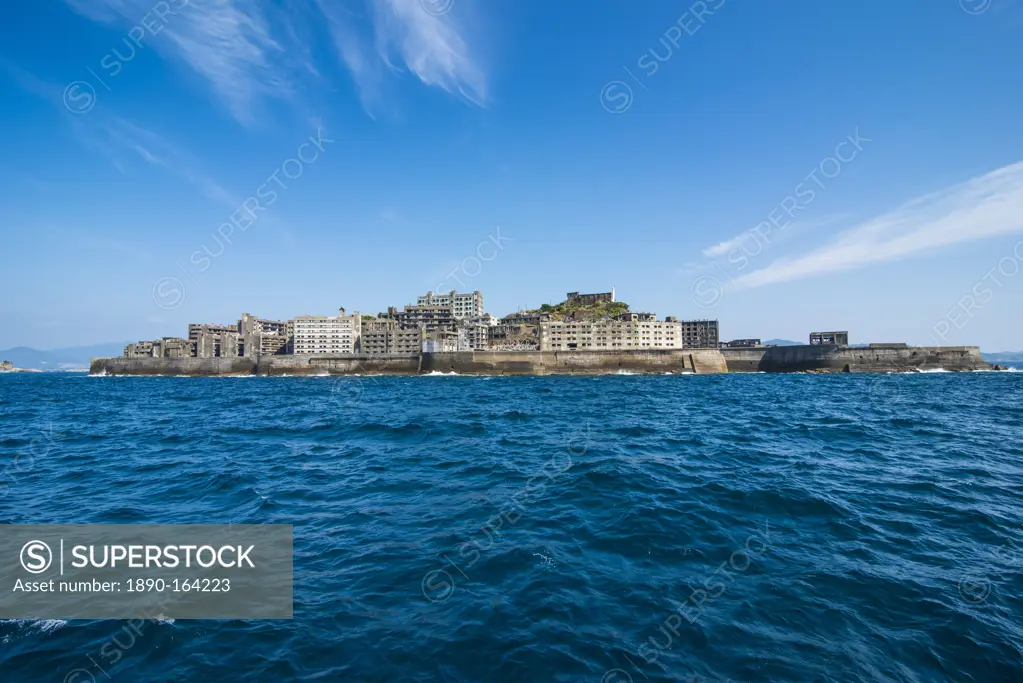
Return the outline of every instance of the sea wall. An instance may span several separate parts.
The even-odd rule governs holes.
[[[411,375],[438,372],[468,375],[549,375],[553,374],[674,373],[708,374],[730,372],[891,372],[940,369],[963,371],[989,368],[977,347],[941,347],[869,348],[809,345],[764,348],[625,351],[474,352],[434,353],[398,356],[335,355],[267,356],[256,358],[169,359],[153,358],[101,358],[92,360],[92,374],[129,375],[283,375],[296,376],[339,375]]]
[[[421,358],[417,355],[389,356],[369,355],[295,355],[290,356],[270,356],[260,357],[255,374],[266,375],[303,375],[308,376],[331,375],[414,375],[419,373]]]
[[[642,351],[600,351],[492,352],[468,352],[423,354],[422,372],[456,372],[460,374],[509,375],[646,373],[722,373],[727,371],[724,358],[717,349],[668,350]]]
[[[93,359],[90,368],[91,374],[130,375],[214,376],[219,375],[297,375],[302,376],[384,374],[411,375],[418,374],[420,365],[419,355],[407,356],[302,355],[298,356],[264,356],[256,358],[126,358],[122,357]]]
[[[114,357],[92,359],[90,366],[90,374],[131,375],[207,376],[226,375],[250,375],[256,373],[256,361],[250,358],[136,358]]]
[[[285,356],[266,356],[257,358],[170,359],[152,358],[102,358],[91,361],[92,374],[127,375],[346,375],[385,374],[408,375],[435,372],[481,375],[605,374],[622,372],[643,373],[721,373],[727,371],[724,358],[716,348],[687,350],[540,352],[481,352],[427,353],[411,356],[319,355]]]
[[[977,346],[881,348],[868,348],[827,345],[803,345],[760,348],[721,349],[729,372],[793,372],[808,371],[831,372],[896,372],[943,369],[953,371],[981,370],[989,368]]]

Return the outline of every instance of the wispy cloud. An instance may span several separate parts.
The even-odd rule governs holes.
[[[368,112],[380,103],[386,74],[408,70],[427,86],[437,87],[479,106],[486,102],[485,79],[451,15],[426,12],[421,0],[305,0],[287,6],[263,0],[174,0],[180,7],[174,16],[161,24],[162,29],[156,36],[146,35],[143,44],[162,54],[179,60],[206,81],[230,113],[245,126],[255,124],[266,101],[279,100],[302,106],[300,94],[310,80],[319,81],[325,72],[315,63],[310,31],[298,29],[326,25],[327,33],[340,60],[352,75]],[[64,0],[75,10],[94,21],[135,27],[153,10],[154,0]]]
[[[709,258],[724,256],[744,246],[755,236],[754,230],[751,229],[703,250],[702,254]],[[840,222],[849,218],[849,214],[826,214],[815,220],[800,220],[787,225],[783,230],[790,235],[817,229]]]
[[[425,10],[422,0],[374,0],[377,18],[376,27],[377,46],[382,59],[392,65],[391,56],[396,53],[410,70],[425,84],[438,87],[478,105],[483,105],[487,99],[484,75],[470,56],[468,48],[456,27],[450,13],[438,16]]]
[[[1023,162],[1019,162],[965,182],[914,200],[895,210],[840,233],[832,242],[795,258],[778,260],[767,267],[739,277],[736,284],[742,287],[756,287],[829,273],[856,269],[877,263],[894,261],[943,247],[1023,230]]]
[[[223,187],[218,182],[201,170],[199,162],[159,134],[119,117],[97,118],[97,124],[81,135],[83,143],[101,151],[123,172],[120,155],[130,153],[149,164],[161,168],[194,186],[207,198],[229,208],[235,208],[242,199]],[[72,118],[74,124],[84,126],[82,122]]]
[[[424,84],[440,88],[471,103],[482,106],[487,100],[485,76],[473,57],[451,12],[441,14],[426,11],[423,0],[362,0],[366,13],[357,13],[337,0],[313,0],[327,20],[337,53],[357,84],[363,104],[371,114],[380,103],[387,73],[408,70]],[[368,27],[372,32],[372,41],[363,35]]]
[[[207,81],[235,118],[246,124],[254,123],[260,102],[267,97],[288,98],[294,93],[289,71],[296,67],[290,55],[303,53],[299,51],[290,52],[273,37],[270,26],[276,15],[267,17],[264,6],[256,0],[196,0],[190,1],[174,0],[175,12],[160,24],[157,35],[145,34],[142,46],[177,57]],[[126,28],[142,25],[144,18],[151,17],[156,3],[152,0],[64,0],[75,10],[95,21],[117,24]]]

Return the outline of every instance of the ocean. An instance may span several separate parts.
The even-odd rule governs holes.
[[[123,621],[0,620],[0,679],[3,683],[368,681],[817,682],[1023,681],[1023,372],[869,375],[723,375],[556,377],[130,378],[56,374],[0,376],[0,523],[155,523],[294,524],[294,620],[150,621],[133,630]]]

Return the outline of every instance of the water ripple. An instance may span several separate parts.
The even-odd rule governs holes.
[[[1023,373],[938,374],[842,376],[349,377],[340,393],[329,378],[255,378],[225,383],[218,378],[91,378],[55,375],[0,375],[0,523],[282,523],[295,525],[295,619],[291,621],[160,621],[148,623],[127,648],[111,653],[109,644],[127,639],[126,621],[0,620],[0,681],[64,681],[74,672],[141,683],[175,680],[318,681],[644,681],[989,682],[1022,680],[1023,667]]]

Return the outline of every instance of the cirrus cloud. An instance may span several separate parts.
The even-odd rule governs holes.
[[[829,243],[794,258],[780,259],[761,269],[739,277],[735,285],[751,288],[830,273],[857,269],[878,263],[894,261],[957,244],[1015,232],[1023,230],[1023,162],[1018,162],[962,183],[910,201],[899,208],[841,232]]]
[[[207,83],[215,96],[240,123],[254,125],[263,106],[272,99],[298,104],[306,81],[323,79],[324,69],[319,68],[310,45],[312,28],[325,25],[330,43],[357,86],[362,104],[369,113],[380,106],[387,73],[408,71],[424,85],[439,88],[472,104],[483,105],[486,101],[485,75],[477,65],[452,12],[440,16],[426,11],[419,0],[301,0],[286,7],[269,0],[175,0],[176,12],[166,15],[155,35],[146,34],[143,45],[182,63]],[[150,0],[65,0],[76,12],[96,22],[127,28],[139,25],[161,3]]]

